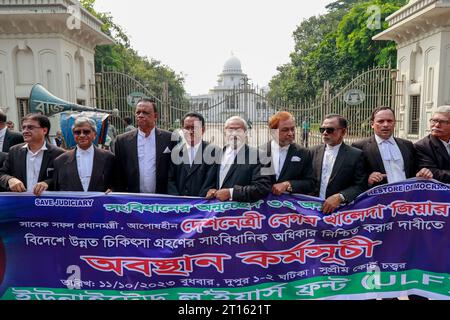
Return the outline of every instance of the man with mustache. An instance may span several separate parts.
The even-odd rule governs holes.
[[[77,145],[75,149],[71,150],[60,156],[55,161],[55,171],[54,178],[56,191],[102,192],[106,192],[111,190],[113,186],[114,155],[109,151],[98,148],[92,143],[96,140],[97,128],[95,121],[86,117],[78,117],[73,125],[72,132]]]
[[[325,200],[321,211],[326,214],[330,214],[334,211],[341,205],[352,201],[365,190],[366,184],[366,178],[363,167],[361,151],[344,143],[344,138],[347,132],[348,122],[343,116],[336,114],[326,115],[319,130],[322,135],[323,145],[312,148],[312,162],[316,188],[314,195],[319,197]]]
[[[431,134],[416,143],[415,147],[417,151],[417,159],[419,168],[428,168],[433,174],[434,179],[446,183],[450,183],[450,106],[442,106],[435,112],[430,120]]]
[[[216,188],[208,190],[207,199],[215,198],[222,201],[255,202],[267,196],[271,190],[271,181],[269,175],[264,175],[262,171],[262,165],[259,158],[258,150],[247,145],[246,142],[248,127],[247,122],[241,117],[235,116],[230,118],[225,122],[224,131],[226,144],[221,157],[220,165],[217,171],[217,177]]]

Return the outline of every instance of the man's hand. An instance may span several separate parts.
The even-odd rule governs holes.
[[[427,179],[431,179],[433,178],[433,174],[429,169],[425,168],[422,168],[416,175],[416,177],[421,178]]]
[[[26,189],[23,183],[23,182],[16,178],[11,178],[8,182],[9,188],[11,192],[26,192]]]
[[[112,189],[108,189],[105,191],[105,195],[107,195],[113,192],[113,190]]]
[[[215,189],[211,189],[207,192],[206,199],[208,199],[209,200],[215,198],[215,197],[217,190]]]
[[[33,190],[33,192],[36,196],[40,197],[42,193],[48,189],[48,184],[44,182],[40,182],[36,184]]]
[[[325,200],[325,201],[322,208],[322,212],[325,214],[331,214],[341,203],[341,198],[339,194],[334,194]]]
[[[216,199],[223,202],[224,201],[228,201],[231,197],[231,195],[229,189],[220,189],[222,190],[218,190],[215,195]]]
[[[287,191],[288,187],[290,186],[289,182],[281,182],[283,183],[279,183],[272,186],[272,192],[273,194],[278,196]]]
[[[385,174],[383,174],[379,172],[374,172],[369,176],[368,181],[368,185],[371,186],[375,184],[376,183],[382,182],[385,177],[386,179],[387,175]]]

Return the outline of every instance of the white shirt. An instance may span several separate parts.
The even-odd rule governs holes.
[[[272,140],[271,145],[271,153],[274,169],[276,175],[276,179],[278,180],[285,162],[290,145],[284,147],[280,147],[280,146],[276,141]]]
[[[450,157],[450,140],[447,142],[443,140],[439,139],[443,144],[447,151]]]
[[[406,180],[405,170],[403,157],[399,148],[395,140],[392,136],[389,139],[385,140],[376,135],[375,137],[383,162],[386,171],[388,183],[393,183],[401,181]]]
[[[341,142],[341,144],[334,146],[326,145],[322,166],[321,184],[320,189],[320,198],[322,199],[326,199],[326,193],[330,177],[339,151],[342,144]]]
[[[140,179],[140,193],[155,193],[156,189],[156,140],[155,129],[153,129],[148,137],[145,137],[145,133],[138,129],[138,139],[137,143],[138,147],[138,156]]]
[[[232,166],[237,155],[240,151],[244,145],[242,145],[237,149],[229,148],[231,147],[226,147],[226,149],[222,158],[222,160],[220,168],[220,180],[219,189],[223,187],[222,186],[231,166]],[[229,189],[231,197],[230,199],[232,201],[234,188]]]
[[[80,149],[82,148],[77,147],[76,153],[76,157],[78,173],[84,191],[86,192],[88,191],[92,173],[93,169],[94,155],[94,147],[92,144],[91,147],[86,150]]]
[[[200,146],[202,142],[200,142],[193,147],[189,145],[185,145],[187,146],[187,151],[189,158],[189,163],[192,167],[192,165],[195,159],[195,155],[196,155]]]
[[[1,129],[0,132],[0,151],[4,150],[3,149],[3,146],[6,133],[7,128],[5,125],[5,128]]]
[[[238,151],[232,148],[227,147],[222,158],[220,169],[220,182],[219,187],[221,188],[230,168],[233,163]]]
[[[26,165],[27,174],[26,178],[27,192],[33,192],[34,187],[38,183],[39,175],[42,163],[44,151],[48,150],[45,141],[43,145],[35,154],[30,150],[28,144],[25,144],[22,148],[27,148]]]

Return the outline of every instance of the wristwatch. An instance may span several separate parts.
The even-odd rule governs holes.
[[[339,193],[339,198],[340,196],[341,203],[346,203],[346,199],[344,195],[341,193]]]
[[[285,181],[288,183],[288,187],[287,187],[286,191],[291,192],[292,192],[292,186],[290,182],[289,181]]]

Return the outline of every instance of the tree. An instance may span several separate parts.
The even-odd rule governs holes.
[[[379,0],[371,1],[341,0],[330,3],[327,7],[328,13],[302,21],[293,34],[295,45],[295,51],[290,54],[291,62],[278,68],[278,74],[273,77],[269,85],[271,97],[289,100],[301,100],[314,98],[321,90],[324,81],[328,80],[335,89],[341,87],[351,80],[353,76],[373,66],[379,66],[396,65],[396,50],[394,42],[375,42],[371,38],[381,30],[372,30],[370,22],[373,13],[369,8],[374,5],[381,10],[380,22],[382,31],[388,27],[384,19],[405,4],[406,0]]]
[[[113,70],[123,72],[133,76],[137,80],[148,85],[149,89],[161,98],[163,90],[163,83],[167,81],[169,89],[169,95],[173,100],[184,101],[185,92],[184,85],[184,78],[169,67],[156,60],[146,57],[140,56],[131,46],[130,40],[123,28],[115,23],[113,18],[110,13],[99,13],[94,8],[95,0],[81,0],[81,5],[97,18],[103,22],[102,31],[111,37],[115,40],[115,44],[111,45],[101,45],[96,47],[95,54],[95,66],[96,72],[100,72],[104,70]]]

